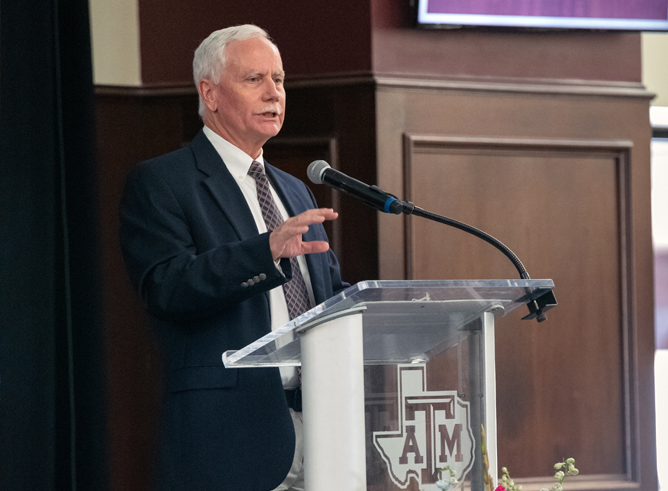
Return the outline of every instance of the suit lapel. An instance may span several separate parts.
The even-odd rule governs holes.
[[[238,185],[217,152],[201,130],[191,143],[191,148],[195,156],[197,168],[207,176],[203,181],[204,186],[207,187],[241,240],[255,236],[259,233],[252,215],[245,198]]]

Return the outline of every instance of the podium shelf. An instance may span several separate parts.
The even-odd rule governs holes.
[[[301,366],[300,336],[313,327],[336,318],[348,315],[363,315],[363,343],[364,365],[379,365],[409,363],[427,363],[432,356],[458,344],[475,329],[475,321],[485,312],[505,314],[554,289],[552,280],[464,280],[364,281],[356,284],[240,350],[223,352],[223,363],[229,368],[268,366]]]

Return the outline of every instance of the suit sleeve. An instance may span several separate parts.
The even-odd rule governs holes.
[[[292,274],[289,260],[281,260],[282,274],[275,266],[269,244],[269,232],[244,240],[231,241],[206,251],[198,251],[185,213],[170,186],[147,165],[139,165],[129,174],[120,208],[120,233],[121,247],[131,281],[137,290],[146,310],[155,317],[186,320],[219,314],[239,303],[282,284],[289,280]]]

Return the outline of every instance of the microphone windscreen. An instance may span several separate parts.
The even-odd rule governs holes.
[[[317,160],[308,165],[307,171],[307,175],[311,182],[318,184],[323,184],[322,176],[323,172],[331,166],[324,160]]]

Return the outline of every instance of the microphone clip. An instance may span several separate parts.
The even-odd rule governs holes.
[[[527,304],[530,314],[522,318],[522,320],[531,320],[536,319],[539,323],[544,321],[547,319],[545,312],[556,306],[557,302],[556,298],[552,290],[549,290],[538,297],[528,302]]]

